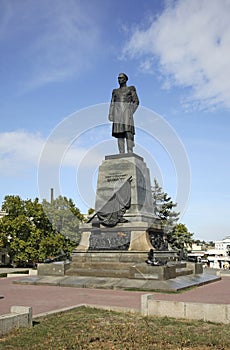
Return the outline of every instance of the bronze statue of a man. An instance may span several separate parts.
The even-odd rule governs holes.
[[[125,138],[127,143],[127,153],[133,153],[135,131],[133,115],[137,108],[139,104],[139,100],[134,86],[127,86],[128,76],[124,73],[120,73],[118,77],[118,82],[120,86],[118,89],[114,89],[112,93],[112,97],[109,112],[109,120],[113,122],[112,132],[112,136],[116,137],[118,141],[118,147],[120,153],[125,153]]]

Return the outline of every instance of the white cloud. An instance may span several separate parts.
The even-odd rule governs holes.
[[[40,158],[45,146],[46,154],[43,153],[43,165],[45,161],[47,166],[56,166],[60,168],[65,167],[75,167],[79,165],[89,150],[87,148],[77,147],[73,145],[67,145],[64,141],[58,140],[49,143],[38,134],[29,133],[24,131],[15,131],[11,132],[0,133],[0,160],[1,164],[0,173],[1,176],[11,176],[16,177],[25,174],[30,170],[36,170],[39,166]],[[84,163],[84,167],[92,166],[98,164],[98,159],[101,159],[101,155],[93,151],[88,158],[88,163]]]
[[[165,87],[175,86],[192,88],[192,92],[190,102],[195,101],[203,107],[221,105],[230,108],[230,63],[229,59],[230,51],[230,23],[229,19],[230,7],[230,0],[179,0],[177,1],[168,1],[167,6],[161,14],[151,22],[148,28],[144,29],[136,29],[123,51],[124,56],[131,58],[140,60],[140,67],[149,71],[154,69],[154,63],[158,63],[162,74],[166,82]]]
[[[43,141],[38,134],[30,134],[23,131],[16,131],[14,132],[6,132],[0,134],[0,157],[1,165],[0,174],[5,175],[16,176],[28,169],[28,167],[37,162],[39,153],[41,152]]]

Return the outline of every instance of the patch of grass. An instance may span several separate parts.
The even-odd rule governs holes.
[[[0,349],[35,350],[71,350],[75,349],[80,350],[86,349],[103,350],[116,350],[120,349],[125,350],[152,350],[156,349],[161,350],[171,350],[184,349],[203,350],[212,349],[225,350],[230,349],[230,325],[215,324],[199,321],[176,320],[169,318],[161,318],[145,317],[135,314],[126,314],[103,310],[83,307],[64,313],[61,313],[37,319],[32,329],[19,329],[6,336],[0,338]]]

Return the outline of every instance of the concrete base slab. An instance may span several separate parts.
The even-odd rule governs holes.
[[[24,278],[19,279],[21,280],[19,281],[23,281],[23,284],[29,284],[27,285],[34,284],[32,285],[36,284],[37,280],[39,282],[41,278],[37,276],[28,276]],[[15,283],[18,281],[13,281],[13,283]]]
[[[88,278],[83,276],[79,276],[77,279],[76,276],[71,276],[69,277],[60,279],[59,286],[68,287],[85,288],[86,288],[87,282],[88,282]]]
[[[36,276],[26,277],[19,280],[14,281],[14,283],[21,284],[48,285],[64,286],[80,288],[103,289],[119,289],[128,290],[151,291],[162,291],[169,292],[167,291],[176,292],[188,288],[202,285],[220,280],[221,278],[218,276],[207,274],[200,274],[198,275],[181,276],[172,279],[161,281],[149,280],[145,279],[141,280],[137,280],[124,278],[94,277],[90,276],[69,276],[65,277],[43,276]]]

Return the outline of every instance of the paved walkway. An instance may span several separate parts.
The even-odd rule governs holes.
[[[20,277],[13,277],[9,278],[0,278],[0,295],[5,297],[0,300],[0,314],[8,313],[12,305],[29,306],[33,307],[33,315],[35,315],[81,304],[90,304],[108,306],[124,307],[137,310],[140,310],[141,304],[141,296],[147,292],[134,292],[118,290],[93,289],[52,286],[30,285],[13,284],[13,281],[20,279]],[[230,277],[224,277],[219,281],[215,282],[176,294],[156,293],[152,293],[155,299],[164,300],[199,302],[223,304],[230,304]]]
[[[0,299],[0,314],[8,313],[11,305],[32,306],[34,315],[67,307],[75,306],[79,304],[110,305],[112,306],[125,307],[129,308],[140,309],[141,295],[146,293],[140,292],[127,292],[120,290],[119,291],[98,289],[92,289],[68,287],[32,285],[15,284],[12,282],[20,278],[11,277],[9,278],[0,278],[0,294],[4,296],[4,298]]]

